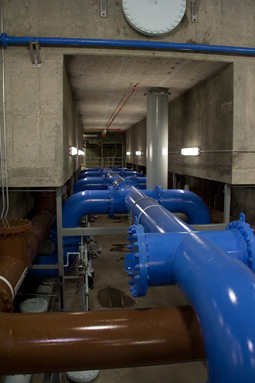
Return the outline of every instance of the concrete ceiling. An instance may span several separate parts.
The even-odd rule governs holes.
[[[138,87],[111,126],[112,129],[126,130],[127,129],[141,120],[146,116],[146,98],[144,94],[150,87],[167,87],[171,93],[169,100],[170,101],[190,89],[203,80],[211,76],[221,70],[227,64],[215,62],[187,60],[182,60],[175,58],[158,58],[134,57],[122,56],[124,57],[76,55],[78,56],[66,56],[66,65],[74,95],[77,101],[84,130],[92,132],[95,129],[104,129],[110,117],[122,98],[126,91],[131,88],[134,84],[138,83]]]

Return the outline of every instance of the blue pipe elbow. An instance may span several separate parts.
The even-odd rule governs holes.
[[[139,198],[143,198],[142,205],[145,206],[154,198],[159,200],[161,206],[154,200],[154,213],[147,231],[162,232],[168,232],[169,226],[169,221],[167,218],[160,227],[157,222],[164,204],[175,211],[182,212],[188,215],[191,223],[196,223],[205,224],[210,222],[210,218],[208,210],[204,203],[194,194],[188,191],[188,198],[189,204],[185,199],[183,205],[180,202],[182,198],[186,198],[186,191],[167,190],[163,191],[159,188],[152,190],[144,190],[144,194],[136,189],[131,181],[127,181],[119,183],[117,188],[110,187],[109,190],[98,190],[78,192],[67,199],[63,207],[63,227],[78,227],[82,217],[89,214],[109,214],[110,218],[116,213],[125,214],[134,206],[132,210],[139,217],[140,211],[136,203]],[[180,227],[188,229],[183,221],[179,220],[175,231],[180,232]],[[139,218],[143,225],[143,213]],[[193,207],[187,213],[189,206]],[[170,216],[166,212],[162,215]],[[176,198],[176,209],[174,201]],[[174,223],[177,222],[175,217]],[[197,209],[193,208],[197,205]]]
[[[255,346],[254,322],[255,318],[255,276],[248,268],[237,260],[230,257],[217,246],[207,239],[201,240],[196,234],[186,235],[173,256],[172,272],[175,283],[179,286],[194,309],[199,319],[205,346],[208,366],[208,383],[215,383],[253,383],[255,375],[255,358],[254,354]]]
[[[201,198],[194,193],[189,191],[179,189],[181,190],[166,190],[162,191],[162,196],[160,200],[159,198],[159,203],[168,210],[172,212],[172,213],[177,212],[182,212],[187,216],[189,224],[211,224],[210,214],[208,209],[206,205]]]
[[[63,206],[62,215],[62,223],[64,228],[70,228],[79,226],[80,220],[83,216],[90,214],[107,214],[109,211],[109,191],[85,191],[77,193],[68,198]]]
[[[247,265],[252,269],[255,256],[255,242],[253,232],[246,226],[243,215],[238,224],[230,224],[226,231],[212,234],[207,239],[207,233],[199,233],[192,230],[188,225],[184,224],[162,207],[156,207],[154,202],[140,192],[133,190],[126,199],[130,211],[135,218],[136,224],[129,228],[130,252],[126,257],[126,269],[130,277],[131,293],[135,296],[143,296],[146,292],[149,285],[177,284],[191,304],[197,315],[201,326],[207,357],[209,383],[237,383],[242,382],[253,383],[255,375],[255,335],[254,331],[255,309],[255,276]],[[148,231],[154,231],[158,234],[144,233],[144,228]],[[139,218],[144,227],[137,224]],[[217,244],[224,245],[222,250]]]

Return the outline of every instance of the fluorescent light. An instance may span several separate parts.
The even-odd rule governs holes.
[[[126,155],[131,155],[131,153],[132,152],[128,151],[127,150]]]
[[[136,151],[136,154],[137,156],[141,156],[142,152],[140,151]]]
[[[84,151],[80,150],[78,150],[78,156],[84,156],[85,155]]]
[[[190,156],[198,156],[200,153],[200,148],[198,147],[192,147],[190,148],[182,148],[181,151],[181,155]]]
[[[78,151],[79,150],[75,147],[70,147],[69,150],[69,154],[73,156],[76,155],[77,155]]]
[[[89,138],[98,137],[98,134],[83,134],[84,139],[85,138]]]

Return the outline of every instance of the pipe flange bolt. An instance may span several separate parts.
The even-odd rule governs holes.
[[[144,233],[144,229],[142,225],[137,224],[137,218],[135,219],[136,223],[130,227],[128,231],[129,235],[128,239],[131,243],[126,247],[130,249],[130,253],[126,254],[126,271],[131,278],[129,281],[131,294],[135,297],[141,297],[146,295],[148,287],[148,278],[149,280],[148,271],[148,252],[146,240],[146,237]]]
[[[229,223],[229,224],[226,228],[226,230],[230,230],[234,229],[239,231],[242,235],[245,241],[247,249],[247,262],[248,266],[252,269],[253,272],[255,272],[255,244],[254,229],[251,228],[249,224],[245,222],[245,214],[240,212],[239,221],[234,221]]]

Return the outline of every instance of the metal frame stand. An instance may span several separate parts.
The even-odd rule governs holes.
[[[173,184],[173,189],[177,189],[177,177],[176,173],[173,173],[172,178],[173,176],[172,180]]]
[[[60,293],[61,311],[65,311],[65,307],[64,290],[65,286],[64,285],[64,268],[63,247],[63,243],[62,222],[62,187],[58,187],[56,190],[56,196],[57,218],[57,227],[58,249],[58,268],[60,279],[61,277],[60,284]]]
[[[230,215],[231,197],[231,185],[227,184],[225,184],[224,189],[224,224],[227,225],[230,221]]]

